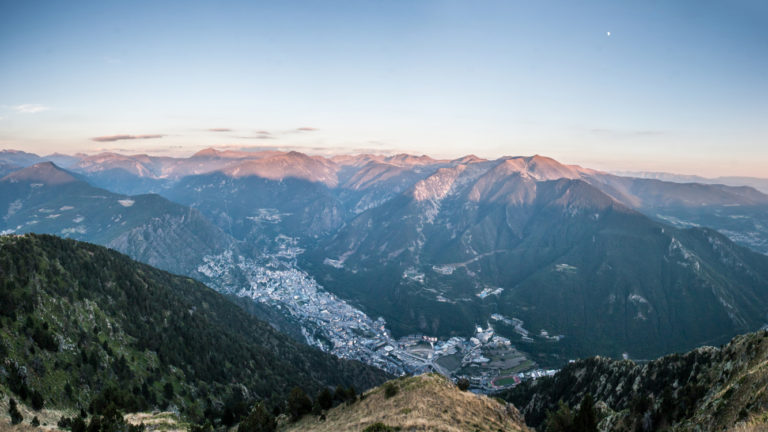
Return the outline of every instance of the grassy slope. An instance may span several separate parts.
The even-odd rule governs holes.
[[[433,374],[398,379],[391,382],[399,388],[396,395],[386,399],[384,386],[375,388],[366,393],[363,399],[351,405],[341,405],[329,411],[324,421],[320,421],[314,416],[307,416],[295,424],[282,425],[281,431],[317,431],[340,432],[349,431],[359,432],[369,425],[378,422],[407,431],[443,431],[447,432],[470,431],[523,431],[527,430],[515,408],[488,397],[460,391],[454,384],[441,376]]]

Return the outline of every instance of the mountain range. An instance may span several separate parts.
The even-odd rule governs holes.
[[[541,156],[486,159],[470,156],[448,161],[409,155],[311,156],[296,152],[252,152],[206,149],[188,158],[108,154],[56,158],[64,169],[24,152],[2,152],[0,162],[23,167],[0,180],[4,232],[47,232],[106,245],[161,268],[211,282],[198,271],[202,259],[230,252],[247,260],[274,246],[275,238],[293,238],[305,252],[298,256],[298,265],[325,288],[374,317],[383,316],[395,336],[417,333],[447,336],[471,333],[475,325],[492,321],[498,332],[522,344],[526,350],[543,355],[539,361],[559,363],[570,357],[592,354],[645,358],[709,343],[722,343],[736,334],[760,328],[766,321],[768,278],[768,230],[768,196],[750,187],[671,182],[620,176],[566,164]]]
[[[172,202],[156,194],[128,196],[93,187],[80,176],[63,170],[51,162],[42,162],[11,173],[0,179],[0,206],[3,210],[0,232],[33,232],[48,233],[104,245],[128,254],[141,261],[178,273],[186,273],[200,262],[203,256],[225,250],[234,242],[198,211]]]
[[[768,193],[768,178],[739,176],[724,176],[712,178],[695,175],[685,175],[663,172],[635,171],[619,171],[614,173],[620,176],[653,179],[672,182],[685,183],[718,184],[733,186],[750,186],[764,193]]]

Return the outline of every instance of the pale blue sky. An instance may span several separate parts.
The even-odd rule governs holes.
[[[449,157],[472,153],[487,157],[539,154],[600,169],[648,169],[707,175],[742,174],[768,177],[768,2],[760,1],[366,1],[260,2],[16,1],[0,0],[0,148],[15,148],[41,153],[110,150],[188,154],[207,146],[276,146],[313,152],[406,151]],[[100,141],[91,138],[116,135],[164,135],[160,138]],[[214,132],[210,128],[226,128],[232,131]],[[317,130],[300,132],[300,126]]]

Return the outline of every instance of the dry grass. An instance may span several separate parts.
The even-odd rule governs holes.
[[[754,424],[741,422],[727,431],[732,432],[768,432],[768,424],[762,423],[764,424]]]
[[[456,432],[479,431],[483,432],[512,431],[527,431],[517,411],[511,406],[502,404],[493,399],[458,390],[450,381],[438,375],[431,374],[395,380],[399,388],[398,394],[390,398],[386,398],[382,386],[366,393],[363,399],[351,405],[342,405],[331,410],[326,415],[326,420],[320,421],[314,416],[307,416],[295,424],[281,424],[280,431],[296,431],[339,432],[350,431],[359,432],[373,423],[380,422],[393,427],[398,427],[403,431],[429,431]]]
[[[8,412],[9,402],[9,397],[0,395],[0,432],[30,432],[34,431],[53,432],[66,432],[56,425],[62,416],[71,417],[78,414],[74,411],[67,411],[51,409],[43,409],[39,411],[33,411],[23,403],[18,403],[18,408],[24,418],[20,424],[12,425]],[[133,424],[145,424],[146,431],[183,432],[187,431],[188,424],[181,422],[175,414],[167,412],[139,413],[128,414],[124,417],[127,422]],[[38,418],[40,426],[35,427],[30,424],[34,417]]]
[[[135,425],[144,424],[147,432],[154,431],[177,432],[186,432],[190,425],[181,421],[178,416],[170,412],[152,412],[154,413],[143,412],[139,413],[133,413],[125,415],[124,418],[126,422]]]
[[[745,421],[739,422],[734,426],[729,429],[728,428],[728,432],[768,432],[768,412],[761,414],[757,415],[753,415],[749,420]]]
[[[0,397],[0,431],[16,431],[20,432],[35,431],[48,431],[52,432],[61,430],[56,425],[62,415],[71,416],[72,413],[60,410],[50,409],[44,409],[37,411],[32,410],[24,404],[19,402],[17,406],[23,417],[22,423],[15,425],[11,425],[10,417],[8,413],[9,403],[10,398],[5,394]],[[40,423],[40,427],[33,427],[30,423],[34,417],[37,417]]]

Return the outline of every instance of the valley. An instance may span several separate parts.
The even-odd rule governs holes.
[[[297,239],[283,236],[276,238],[269,252],[263,251],[257,260],[234,255],[231,250],[217,256],[206,256],[197,270],[205,282],[222,292],[253,300],[279,311],[299,326],[306,343],[341,358],[358,360],[397,376],[435,371],[452,378],[468,377],[475,391],[490,392],[504,386],[494,382],[500,376],[510,376],[513,370],[519,375],[517,382],[545,373],[535,370],[535,364],[512,346],[509,339],[496,334],[490,325],[485,329],[478,327],[475,334],[470,337],[453,337],[448,340],[422,334],[414,334],[398,338],[393,337],[383,317],[373,319],[343,300],[328,292],[309,275],[297,266],[296,257],[304,251],[298,245]],[[483,355],[492,352],[492,358],[502,360],[494,362]],[[236,279],[232,273],[234,269],[244,280]],[[495,320],[507,320],[496,315]]]

